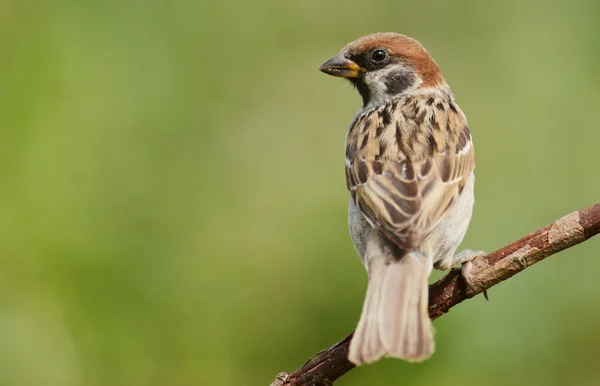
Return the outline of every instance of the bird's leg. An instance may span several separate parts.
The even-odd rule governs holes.
[[[462,264],[461,274],[466,284],[472,289],[472,287],[469,281],[469,275],[468,273],[471,267],[471,261],[480,256],[486,255],[485,251],[478,250],[474,250],[466,249],[457,254],[453,256],[452,261],[452,265]],[[484,290],[483,292],[485,299],[489,301],[487,291]]]

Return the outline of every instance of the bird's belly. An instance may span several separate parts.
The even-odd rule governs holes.
[[[367,243],[368,239],[371,235],[372,229],[355,203],[353,198],[350,196],[348,207],[348,221],[349,229],[353,244],[363,263],[365,263],[365,256]]]
[[[437,226],[427,238],[422,248],[424,253],[432,254],[435,267],[449,266],[456,250],[462,241],[469,225],[471,219],[474,202],[474,174],[472,171],[469,176],[466,184],[461,194],[453,205],[444,215]]]

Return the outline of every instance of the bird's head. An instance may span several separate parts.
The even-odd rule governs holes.
[[[362,37],[350,43],[337,55],[326,62],[320,67],[320,71],[333,76],[346,78],[356,87],[362,97],[364,106],[371,105],[378,105],[386,102],[398,95],[420,88],[431,88],[446,85],[443,76],[437,64],[421,44],[415,40],[404,35],[393,33],[378,33]]]

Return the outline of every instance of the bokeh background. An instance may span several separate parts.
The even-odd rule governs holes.
[[[163,386],[268,385],[279,371],[296,369],[309,356],[342,338],[356,325],[367,279],[345,228],[347,196],[343,170],[343,142],[348,124],[361,100],[347,83],[318,73],[317,68],[350,40],[375,31],[398,31],[419,39],[437,59],[470,123],[477,149],[477,200],[473,221],[463,246],[492,251],[568,213],[599,201],[600,3],[593,0],[479,2],[475,1],[232,1],[155,0],[55,1],[1,0],[0,9],[0,386]],[[419,366],[388,360],[350,372],[335,385],[599,385],[600,315],[599,301],[600,239],[594,239],[551,258],[491,290],[489,304],[481,297],[465,302],[437,321],[437,354]]]

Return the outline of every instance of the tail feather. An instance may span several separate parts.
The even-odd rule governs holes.
[[[377,315],[380,308],[382,291],[382,286],[385,275],[385,265],[375,264],[371,266],[369,282],[361,316],[350,345],[349,354],[349,360],[355,364],[370,363],[379,359],[385,354],[385,349],[380,338],[380,325],[377,321]]]
[[[391,356],[414,362],[421,361],[431,356],[434,350],[433,330],[427,310],[428,304],[427,280],[432,266],[426,257],[416,252],[411,252],[399,260],[386,263],[385,259],[379,256],[371,261],[369,282],[362,314],[354,336],[350,345],[349,360],[358,365],[375,361],[384,356]]]

